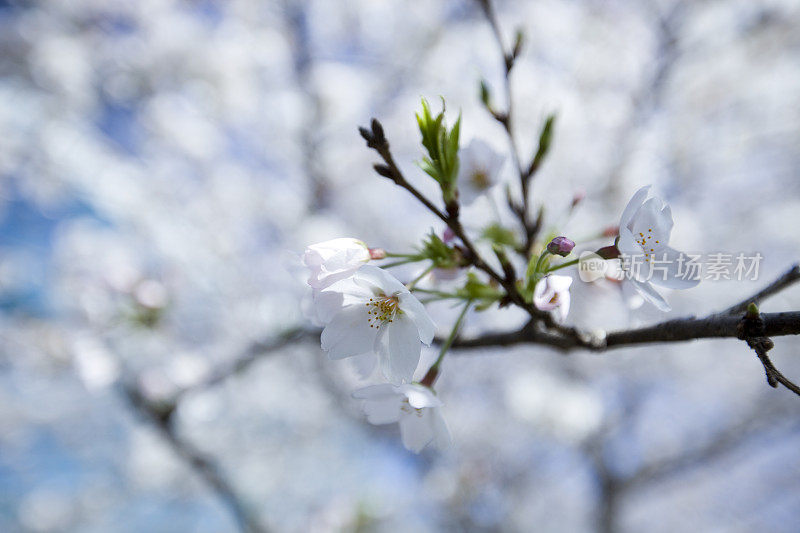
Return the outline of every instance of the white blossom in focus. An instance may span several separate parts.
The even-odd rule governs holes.
[[[462,205],[468,205],[475,201],[481,195],[487,193],[490,188],[498,182],[498,178],[505,162],[505,156],[497,152],[487,143],[479,139],[472,139],[466,147],[459,152],[459,164],[458,181],[459,199]]]
[[[572,277],[551,274],[541,279],[536,285],[534,289],[533,302],[536,308],[543,311],[552,311],[559,321],[564,321],[568,314],[570,305],[570,296],[569,291],[572,281]]]
[[[627,277],[644,299],[664,311],[670,311],[670,306],[663,297],[652,285],[654,284],[673,289],[684,289],[694,287],[699,283],[699,279],[685,279],[681,271],[681,259],[682,253],[668,246],[673,223],[670,207],[658,197],[648,198],[650,186],[644,186],[635,193],[624,210],[619,225],[619,238],[617,247],[622,255],[628,259],[622,262],[629,274]]]
[[[420,341],[429,346],[435,333],[435,326],[424,307],[414,295],[399,281],[386,271],[370,265],[365,265],[354,274],[352,278],[338,282],[321,292],[315,302],[321,308],[316,311],[319,316],[331,317],[322,333],[321,344],[332,360],[372,353],[377,354],[384,377],[395,383],[411,381],[420,359],[421,349]],[[339,293],[344,297],[339,305],[323,296],[327,293]]]
[[[352,397],[364,400],[363,409],[369,422],[376,425],[399,422],[403,444],[407,449],[418,454],[426,445],[431,444],[438,449],[443,449],[450,445],[451,439],[449,431],[440,410],[442,403],[430,388],[417,384],[405,384],[397,386],[389,384],[379,384],[356,390]]]
[[[336,282],[350,277],[353,273],[370,260],[370,251],[364,242],[351,238],[338,238],[316,244],[307,247],[303,257],[303,264],[311,270],[308,283],[314,290],[321,290]]]

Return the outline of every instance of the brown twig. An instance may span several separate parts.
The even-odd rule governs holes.
[[[249,511],[225,476],[215,463],[192,445],[180,437],[175,430],[173,420],[176,404],[171,402],[162,403],[150,401],[136,384],[135,380],[128,379],[121,384],[121,390],[128,403],[145,419],[153,426],[170,446],[174,452],[186,462],[225,502],[233,514],[241,530],[246,533],[265,533],[269,530]]]
[[[371,122],[371,129],[359,128],[360,134],[366,141],[368,147],[376,151],[383,160],[383,164],[377,164],[373,166],[377,173],[391,180],[397,185],[405,189],[421,202],[428,209],[448,225],[453,232],[461,241],[467,253],[465,259],[469,261],[471,265],[485,273],[504,288],[510,301],[525,310],[532,316],[542,321],[549,327],[559,328],[552,320],[549,314],[540,311],[525,300],[516,287],[516,280],[508,277],[497,272],[482,258],[463,227],[458,217],[458,212],[445,212],[438,208],[415,187],[407,181],[395,162],[381,124],[378,120],[373,118]]]
[[[756,304],[750,304],[748,310],[738,325],[739,338],[745,341],[751,349],[755,351],[764,368],[768,384],[774,388],[781,384],[791,391],[800,396],[800,388],[775,368],[768,355],[769,350],[773,348],[774,344],[770,338],[764,317],[759,313]]]
[[[290,345],[309,340],[318,338],[321,330],[314,328],[294,327],[268,340],[254,342],[238,357],[231,362],[220,366],[213,370],[204,380],[178,392],[173,397],[173,401],[177,401],[180,397],[189,392],[210,388],[224,381],[233,375],[243,373],[253,364],[269,354],[273,354]]]
[[[746,311],[749,304],[754,302],[757,306],[764,300],[780,292],[800,280],[800,264],[795,264],[786,272],[769,285],[754,295],[730,307],[721,313],[728,314],[737,315]]]
[[[506,107],[504,111],[489,109],[492,115],[503,127],[507,135],[511,155],[514,165],[519,177],[521,192],[521,202],[518,206],[512,198],[508,198],[510,208],[516,215],[519,220],[525,236],[525,243],[522,250],[525,256],[529,258],[537,232],[542,224],[539,220],[530,221],[530,207],[529,190],[531,180],[540,167],[542,158],[534,157],[528,165],[523,165],[521,159],[516,136],[513,125],[513,92],[511,82],[511,74],[520,50],[520,41],[510,50],[506,48],[499,23],[491,0],[476,0],[485,16],[493,34],[504,65],[504,87],[506,98]]]

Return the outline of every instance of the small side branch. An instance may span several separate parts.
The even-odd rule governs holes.
[[[421,202],[425,207],[443,221],[461,241],[467,253],[467,259],[471,265],[485,273],[505,289],[509,302],[523,309],[532,317],[541,321],[550,328],[561,329],[552,319],[549,313],[542,312],[526,301],[516,286],[516,280],[497,272],[482,258],[460,221],[457,210],[450,212],[443,211],[437,207],[407,180],[394,161],[383,127],[378,120],[373,118],[369,129],[363,127],[359,128],[359,132],[366,142],[368,147],[376,151],[384,163],[374,165],[375,172],[391,180],[397,185],[405,189]]]
[[[769,285],[754,295],[738,303],[723,311],[724,314],[738,315],[745,312],[750,303],[754,303],[758,306],[764,300],[780,292],[800,280],[800,264],[795,264],[790,269]]]
[[[509,197],[509,205],[518,218],[525,235],[525,243],[523,247],[523,251],[526,257],[530,254],[535,238],[541,226],[540,216],[532,221],[530,214],[530,182],[540,167],[542,158],[537,156],[527,165],[523,164],[520,154],[516,135],[514,131],[513,94],[511,82],[511,73],[520,52],[522,44],[521,34],[518,34],[516,42],[510,50],[506,48],[501,30],[493,4],[491,0],[476,0],[480,7],[491,29],[504,66],[504,86],[506,98],[506,107],[504,111],[494,109],[487,103],[487,107],[496,121],[502,125],[507,135],[511,155],[515,169],[519,176],[521,192],[521,203],[517,204]]]
[[[768,384],[776,389],[780,384],[800,396],[800,388],[777,370],[769,358],[768,353],[774,346],[766,327],[764,316],[759,313],[756,304],[751,304],[739,325],[739,338],[745,341],[751,349],[755,351],[764,368]]]

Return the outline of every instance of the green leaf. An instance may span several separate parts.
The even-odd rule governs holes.
[[[532,166],[535,168],[539,167],[548,153],[551,145],[556,115],[551,113],[547,118],[543,127],[540,133],[538,147]]]
[[[504,292],[495,288],[488,284],[481,281],[479,277],[473,272],[469,272],[464,286],[455,293],[464,299],[480,302],[476,308],[483,310],[487,308],[493,303],[504,297]]]
[[[458,251],[445,243],[435,232],[431,231],[427,236],[419,249],[419,256],[432,262],[434,267],[446,269],[455,268],[459,266],[460,255]]]
[[[519,243],[518,243],[516,235],[514,231],[505,227],[498,223],[493,223],[483,229],[481,236],[482,238],[491,242],[502,246],[517,247]]]
[[[439,183],[446,199],[454,194],[455,182],[458,170],[458,156],[461,118],[460,114],[452,129],[448,131],[445,121],[445,103],[442,99],[442,111],[434,117],[427,100],[421,99],[422,111],[416,114],[417,123],[420,131],[422,144],[427,154],[420,165],[422,169]]]

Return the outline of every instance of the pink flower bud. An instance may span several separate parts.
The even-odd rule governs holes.
[[[452,229],[448,226],[445,230],[444,229],[443,236],[442,238],[443,242],[448,244],[455,239],[456,236]]]
[[[575,246],[575,242],[563,236],[557,236],[547,246],[547,251],[554,255],[558,255],[565,257],[570,254]]]
[[[384,249],[380,248],[369,248],[368,251],[369,251],[370,259],[374,260],[378,260],[386,258],[386,252]]]

